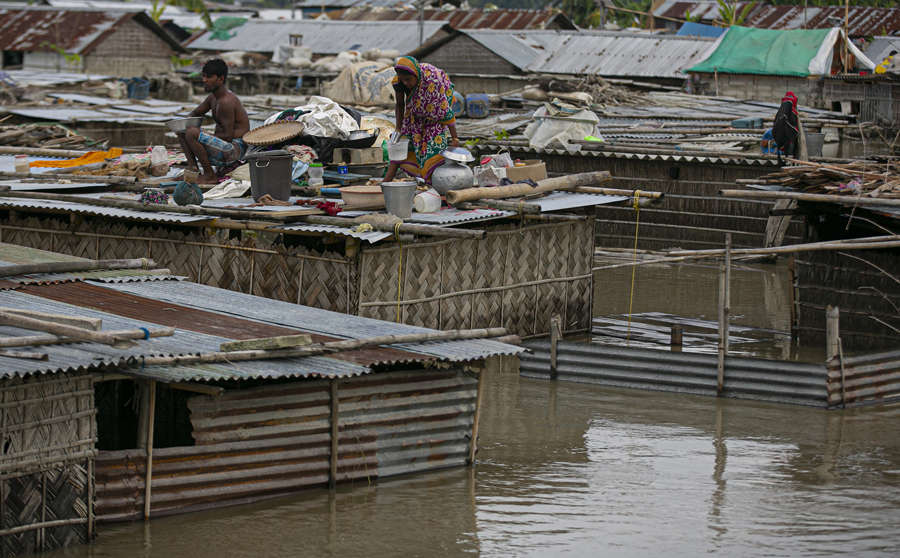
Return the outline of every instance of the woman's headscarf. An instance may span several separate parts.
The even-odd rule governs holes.
[[[411,56],[403,56],[396,61],[394,68],[396,72],[404,72],[414,75],[417,79],[417,84],[409,93],[407,101],[407,109],[412,115],[426,123],[438,123],[449,124],[455,120],[452,108],[453,85],[446,73],[431,64],[421,63]],[[400,81],[396,75],[392,80],[395,84]]]
[[[793,114],[798,115],[798,99],[794,93],[790,91],[788,91],[781,100],[782,103],[789,101],[792,105],[792,110]]]

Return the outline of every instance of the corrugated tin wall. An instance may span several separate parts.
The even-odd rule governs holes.
[[[650,349],[639,349],[588,343],[561,342],[558,346],[557,359],[557,379],[562,380],[612,386],[715,396],[717,389],[717,355],[674,352]],[[823,407],[827,406],[826,373],[825,365],[736,357],[727,357],[725,365],[724,396]],[[550,379],[550,360],[549,341],[543,340],[527,344],[533,352],[520,357],[521,376]]]
[[[854,406],[866,404],[886,402],[900,398],[900,349],[888,352],[842,359],[832,359],[828,364],[828,398],[830,406]]]
[[[219,397],[197,396],[189,402],[196,446],[154,449],[151,515],[183,512],[285,494],[329,483],[331,448],[331,396],[329,380],[307,380],[283,384],[228,391]],[[339,447],[336,481],[368,479],[466,464],[475,411],[478,381],[459,369],[406,371],[377,374],[345,380],[338,385]],[[97,461],[97,519],[110,521],[141,518],[144,509],[145,450],[101,452]]]

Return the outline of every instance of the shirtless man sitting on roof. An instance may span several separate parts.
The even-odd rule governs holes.
[[[197,161],[198,159],[203,172],[197,183],[214,184],[218,181],[213,166],[220,167],[242,159],[248,148],[241,138],[249,131],[249,121],[247,113],[237,96],[225,86],[228,69],[224,61],[220,59],[211,59],[202,67],[202,79],[205,90],[210,93],[204,101],[190,113],[190,116],[201,116],[212,110],[212,116],[216,122],[215,134],[211,135],[201,131],[199,127],[188,127],[183,134],[178,135],[181,146],[187,158],[187,169],[193,171],[198,171]]]

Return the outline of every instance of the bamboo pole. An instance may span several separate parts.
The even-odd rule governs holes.
[[[48,353],[42,353],[22,351],[0,350],[0,356],[4,357],[25,359],[38,360],[48,360]]]
[[[91,318],[48,313],[5,307],[0,307],[0,311],[2,311],[34,318],[73,326],[96,331],[101,330],[102,320],[98,318]]]
[[[117,336],[114,332],[98,332],[82,328],[37,319],[0,311],[0,323],[21,328],[47,332],[59,336],[63,336],[78,340],[113,345],[121,344],[129,340],[126,338]]]
[[[37,346],[81,342],[75,338],[70,338],[63,335],[45,334],[14,337],[0,337],[0,347]],[[175,328],[163,328],[145,331],[141,329],[108,331],[103,333],[122,340],[137,339],[143,339],[146,337],[161,337],[174,335]]]
[[[156,380],[148,380],[149,398],[148,424],[146,443],[147,457],[145,483],[144,520],[149,520],[151,507],[151,494],[153,455],[154,430],[155,416],[156,392]]]
[[[588,186],[599,184],[612,180],[609,171],[592,171],[539,180],[535,188],[521,183],[505,186],[470,188],[449,191],[444,195],[449,203],[454,205],[458,203],[483,199],[498,199],[531,195],[559,190],[573,190],[579,187]]]
[[[726,280],[725,264],[721,263],[719,269],[718,294],[718,342],[717,351],[718,355],[717,370],[717,396],[721,396],[724,385],[724,370],[725,358],[724,331],[727,327],[726,320],[725,300]]]
[[[25,154],[37,156],[75,158],[85,155],[88,151],[56,149],[34,147],[0,146],[0,154]]]
[[[105,207],[110,207],[148,212],[157,212],[178,213],[214,217],[231,217],[237,219],[260,218],[278,221],[295,220],[299,216],[290,216],[278,215],[278,212],[269,212],[255,211],[251,208],[245,209],[228,209],[193,206],[161,205],[150,204],[146,205],[138,201],[92,198],[76,195],[12,191],[0,191],[0,197],[58,201]]]
[[[6,266],[0,267],[0,277],[5,277],[44,273],[58,273],[103,270],[138,269],[150,269],[156,266],[155,261],[145,258],[131,259],[91,260],[35,263]]]
[[[468,459],[467,463],[472,466],[475,462],[475,456],[477,452],[477,442],[483,397],[483,378],[485,371],[483,368],[478,371],[478,376],[475,414],[474,412]]]
[[[664,198],[664,193],[651,191],[635,190],[608,188],[588,187],[576,187],[573,191],[580,193],[594,194],[616,196],[626,196],[632,198],[636,196],[641,198],[660,199]]]
[[[536,204],[524,202],[517,202],[509,200],[500,200],[481,199],[471,202],[462,202],[454,206],[461,209],[481,209],[485,207],[501,210],[512,211],[522,214],[541,214],[541,207]]]
[[[777,199],[788,199],[801,201],[825,203],[834,203],[853,206],[881,206],[900,207],[900,199],[885,199],[851,196],[801,193],[797,192],[771,191],[739,190],[724,189],[719,191],[720,196],[731,198],[758,199],[770,200]]]
[[[839,308],[829,305],[826,309],[826,361],[830,361],[839,355]]]
[[[404,223],[399,224],[399,232],[418,235],[451,238],[470,238],[482,239],[486,234],[484,230],[468,229]],[[360,222],[347,218],[318,215],[303,216],[303,221],[308,223],[340,226],[348,228],[358,226]],[[386,232],[395,232],[395,226],[391,224],[370,223],[374,229]]]
[[[133,176],[91,175],[80,175],[53,173],[30,173],[0,172],[0,178],[9,179],[19,179],[37,182],[46,182],[64,180],[71,182],[100,182],[110,184],[116,184],[129,185],[137,182],[137,178]]]
[[[385,345],[434,341],[443,341],[469,339],[479,339],[505,336],[507,331],[503,328],[488,328],[484,329],[452,330],[423,333],[381,336],[361,339],[354,339],[322,343],[296,348],[272,350],[256,350],[225,352],[216,352],[193,355],[147,357],[141,360],[144,366],[246,361],[311,356]]]

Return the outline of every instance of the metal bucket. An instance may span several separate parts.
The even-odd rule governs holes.
[[[406,181],[404,182],[382,182],[381,188],[384,195],[385,205],[387,212],[400,218],[405,219],[411,216],[413,206],[414,198],[417,192],[416,183]]]
[[[402,138],[394,142],[388,142],[388,153],[390,161],[405,161],[408,155],[408,138]]]
[[[815,133],[807,132],[806,137],[808,156],[822,156],[824,141],[824,133]]]

